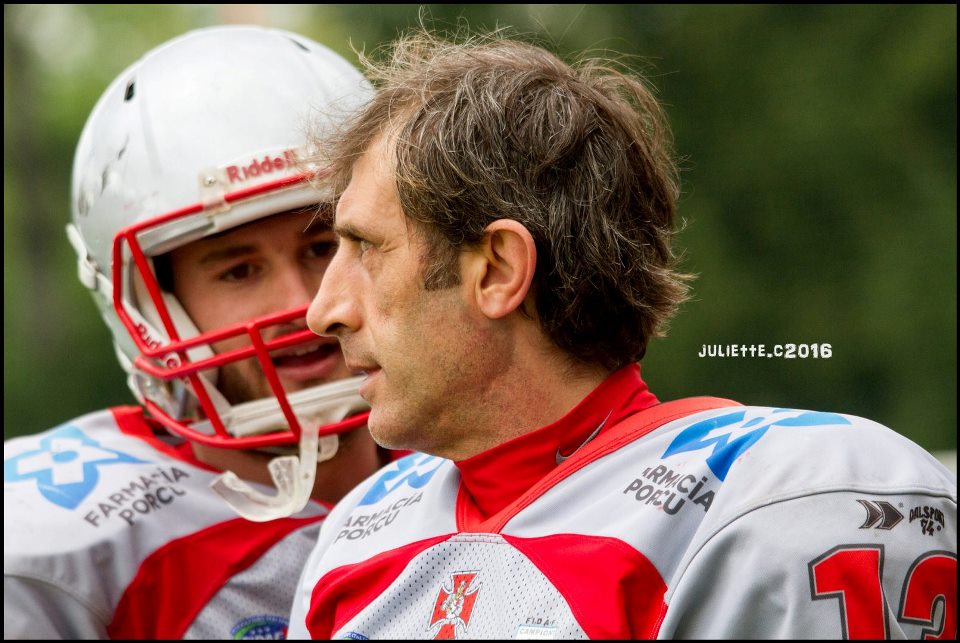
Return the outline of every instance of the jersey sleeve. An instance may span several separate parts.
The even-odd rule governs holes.
[[[4,575],[4,639],[64,640],[69,639],[107,639],[107,625],[104,618],[65,591],[51,584],[26,578]]]
[[[690,552],[671,584],[667,613],[659,634],[660,638],[792,639],[797,638],[857,639],[922,638],[956,638],[957,574],[956,499],[930,491],[883,495],[845,491],[813,494],[778,500],[750,509],[704,537],[701,545]]]

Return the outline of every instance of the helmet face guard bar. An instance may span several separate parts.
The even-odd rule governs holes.
[[[300,422],[293,410],[270,356],[270,352],[310,342],[317,336],[306,328],[266,341],[263,330],[305,317],[308,306],[277,312],[185,339],[181,339],[141,241],[144,234],[166,224],[204,213],[204,205],[198,203],[167,214],[152,218],[119,230],[114,239],[112,259],[113,307],[141,354],[132,361],[137,371],[166,382],[183,379],[189,382],[200,406],[214,431],[213,435],[191,428],[188,423],[174,418],[156,402],[146,398],[145,407],[167,428],[185,438],[213,446],[233,448],[256,448],[298,443],[302,432]],[[251,436],[234,436],[228,431],[200,376],[199,372],[255,357],[278,403],[289,429]],[[162,326],[159,330],[171,339],[165,342],[153,337],[144,323],[136,321],[126,309],[132,304],[125,299],[125,292],[132,292],[132,273],[124,259],[126,251],[141,278]],[[228,204],[306,183],[314,174],[304,173],[224,195],[223,204]],[[186,352],[190,349],[241,336],[249,338],[249,345],[193,361]],[[323,427],[319,435],[343,432],[364,425],[367,416],[365,412]],[[205,213],[211,218],[225,212],[222,206]]]

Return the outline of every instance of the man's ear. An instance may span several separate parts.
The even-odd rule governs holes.
[[[477,307],[487,318],[496,319],[504,317],[521,307],[530,290],[536,267],[536,246],[531,234],[521,223],[508,219],[498,219],[486,227],[484,236],[479,245],[470,249],[467,272],[470,276],[470,289]]]

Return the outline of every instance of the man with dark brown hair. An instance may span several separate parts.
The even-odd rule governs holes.
[[[379,93],[328,148],[337,203],[333,229],[341,241],[307,317],[313,331],[339,338],[349,368],[368,374],[359,391],[372,407],[368,428],[380,445],[421,451],[384,469],[351,492],[329,517],[304,573],[291,617],[290,637],[343,638],[716,638],[919,636],[930,631],[956,636],[956,483],[951,474],[915,444],[868,420],[834,413],[744,406],[729,400],[701,397],[659,403],[641,378],[637,362],[686,295],[687,276],[676,271],[671,241],[678,188],[668,132],[659,105],[642,81],[601,61],[569,66],[541,48],[497,37],[454,44],[421,32],[399,41],[388,64],[367,66]],[[902,596],[900,612],[894,612],[885,597]]]

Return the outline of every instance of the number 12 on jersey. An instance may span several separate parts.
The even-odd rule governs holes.
[[[811,593],[814,600],[838,600],[843,639],[888,639],[890,635],[888,602],[882,587],[884,546],[875,544],[852,544],[835,547],[809,563]],[[915,560],[908,571],[902,585],[896,617],[899,622],[922,626],[922,640],[956,640],[957,628],[957,559],[955,554],[943,551],[930,551]]]

